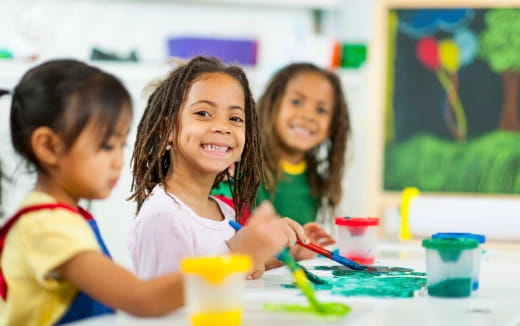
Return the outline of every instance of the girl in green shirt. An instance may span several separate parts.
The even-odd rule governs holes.
[[[279,71],[273,76],[264,93],[259,99],[257,107],[259,115],[265,178],[257,194],[257,204],[266,199],[271,200],[280,216],[287,216],[303,225],[316,221],[318,214],[330,215],[341,199],[341,181],[344,168],[344,160],[347,142],[350,132],[350,124],[347,106],[339,78],[335,73],[318,67],[309,63],[295,63],[287,66]]]

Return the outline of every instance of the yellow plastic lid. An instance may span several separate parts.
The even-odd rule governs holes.
[[[224,255],[220,256],[214,256],[200,257],[184,258],[181,262],[181,272],[200,275],[209,282],[214,283],[218,283],[222,281],[231,274],[239,272],[248,272],[252,267],[252,261],[250,257],[246,255]]]

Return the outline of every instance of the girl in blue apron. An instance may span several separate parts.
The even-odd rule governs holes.
[[[123,163],[123,151],[132,117],[131,99],[128,92],[117,78],[96,68],[74,60],[54,60],[39,65],[29,70],[13,90],[10,117],[11,139],[15,151],[37,172],[35,188],[25,197],[18,211],[0,230],[0,325],[54,325],[110,313],[118,308],[140,316],[151,316],[165,314],[183,304],[182,276],[178,274],[171,274],[147,281],[140,280],[131,273],[112,262],[92,216],[77,205],[80,199],[105,199],[117,183]]]

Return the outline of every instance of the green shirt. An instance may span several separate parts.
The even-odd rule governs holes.
[[[267,199],[272,202],[278,214],[283,217],[288,217],[303,225],[310,222],[315,222],[319,206],[319,200],[311,195],[311,190],[306,171],[300,174],[289,174],[284,172],[282,179],[278,182],[273,197],[261,183],[257,196],[257,206],[263,201]]]
[[[298,174],[292,174],[284,172],[282,179],[277,184],[275,193],[272,196],[267,190],[262,183],[259,188],[256,201],[257,207],[263,200],[270,200],[275,208],[277,214],[283,217],[288,217],[296,221],[302,225],[316,220],[319,207],[319,200],[311,195],[311,190],[306,170]],[[217,185],[211,192],[212,195],[222,195],[226,197],[231,198],[230,182],[224,181]]]

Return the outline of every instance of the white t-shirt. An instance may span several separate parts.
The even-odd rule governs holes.
[[[217,198],[211,197],[218,205],[225,219],[221,222],[202,217],[197,214],[177,197],[171,193],[167,194],[161,186],[157,185],[144,202],[131,228],[128,246],[135,271],[139,277],[146,280],[169,273],[178,271],[181,259],[185,257],[217,255],[229,253],[229,249],[226,242],[234,235],[235,231],[229,224],[229,220],[235,220],[234,210],[228,205]]]

